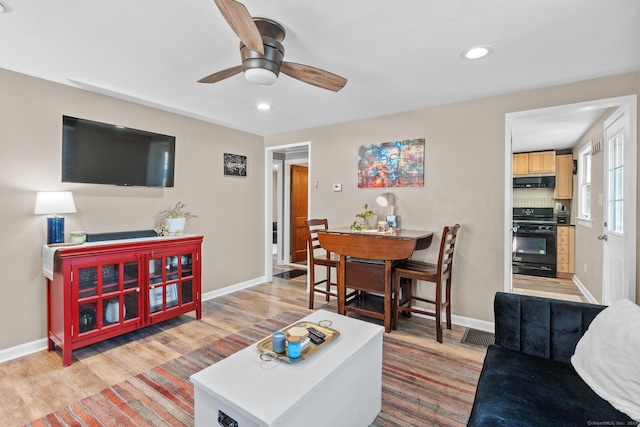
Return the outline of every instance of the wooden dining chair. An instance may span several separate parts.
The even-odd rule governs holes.
[[[337,297],[337,283],[331,281],[331,273],[333,268],[337,273],[338,264],[340,259],[338,254],[333,253],[322,248],[318,239],[318,230],[324,230],[328,229],[328,219],[308,219],[306,223],[309,281],[309,309],[313,309],[314,305],[314,296],[316,292],[324,294],[327,302],[329,301],[331,296]],[[325,267],[325,272],[324,279],[317,280],[315,273],[315,266]]]
[[[443,343],[441,314],[444,309],[446,313],[446,328],[451,330],[451,306],[450,301],[454,251],[458,232],[460,225],[456,224],[452,226],[444,226],[437,264],[409,260],[399,265],[394,268],[394,289],[397,307],[394,311],[394,322],[397,326],[398,312],[405,312],[409,314],[413,312],[435,317],[437,342]],[[413,295],[412,291],[414,279],[418,287],[417,280],[435,283],[435,295],[434,299]],[[434,313],[421,308],[413,307],[413,301],[420,301],[435,305]],[[408,283],[403,288],[402,300],[399,296],[400,284],[403,279],[407,279]]]

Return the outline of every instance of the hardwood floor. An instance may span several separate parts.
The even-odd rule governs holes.
[[[191,315],[187,315],[74,351],[73,364],[63,369],[59,350],[51,352],[43,351],[0,364],[0,425],[7,426],[19,425],[41,417],[80,399],[195,349],[252,325],[283,311],[296,311],[304,315],[310,312],[307,308],[306,276],[285,280],[276,278],[270,282],[204,302],[202,320],[198,321]],[[453,357],[483,362],[486,349],[459,343],[466,329],[455,325],[452,330],[444,330],[444,345],[435,341],[435,327],[432,319],[414,317],[400,320],[398,330],[391,332],[395,338],[449,353]],[[318,297],[314,308],[335,311],[335,301],[326,303]],[[274,266],[274,274],[293,268]]]
[[[543,277],[514,274],[512,282],[513,292],[518,294],[538,296],[573,301],[587,302],[587,300],[571,279],[547,278]]]

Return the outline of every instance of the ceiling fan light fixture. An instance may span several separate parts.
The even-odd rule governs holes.
[[[492,53],[493,49],[489,46],[474,46],[464,51],[461,55],[462,58],[471,60],[478,59],[485,57]]]
[[[278,76],[271,71],[263,68],[251,68],[244,71],[244,75],[247,81],[254,84],[261,85],[271,85],[276,82]]]

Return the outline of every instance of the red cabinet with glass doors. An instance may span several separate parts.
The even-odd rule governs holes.
[[[53,280],[47,280],[48,329],[49,351],[57,345],[62,349],[64,367],[71,364],[72,350],[104,340],[161,321],[194,311],[197,319],[201,319],[201,248],[202,236],[183,236],[87,243],[76,246],[63,246],[57,249],[54,256],[54,271]]]

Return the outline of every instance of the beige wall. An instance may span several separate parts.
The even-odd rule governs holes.
[[[0,350],[46,338],[46,307],[45,280],[41,273],[40,247],[46,240],[46,217],[33,215],[36,190],[72,190],[79,213],[66,215],[66,232],[77,230],[93,232],[152,229],[157,212],[180,200],[187,202],[190,210],[199,215],[188,224],[187,233],[205,235],[203,250],[203,291],[207,292],[262,277],[264,273],[264,150],[262,137],[238,131],[0,69],[0,188],[2,236],[0,240],[0,262],[2,275],[0,289]],[[176,136],[176,175],[174,188],[158,189],[61,183],[61,127],[63,114],[143,129]],[[247,178],[223,177],[223,152],[246,155],[248,159]]]
[[[267,147],[311,140],[309,181],[318,181],[318,187],[310,191],[311,217],[327,217],[332,225],[349,225],[364,203],[372,204],[381,190],[357,188],[357,150],[360,145],[425,137],[425,187],[393,189],[398,205],[401,227],[435,230],[439,239],[443,225],[459,222],[462,226],[456,250],[452,308],[455,314],[488,321],[493,321],[492,308],[494,293],[503,290],[504,257],[505,167],[505,114],[513,112],[634,94],[640,92],[640,72],[534,90],[334,125],[265,137]],[[425,253],[416,254],[418,258],[435,260],[438,246],[433,244]],[[332,183],[343,183],[342,192],[332,192]]]

